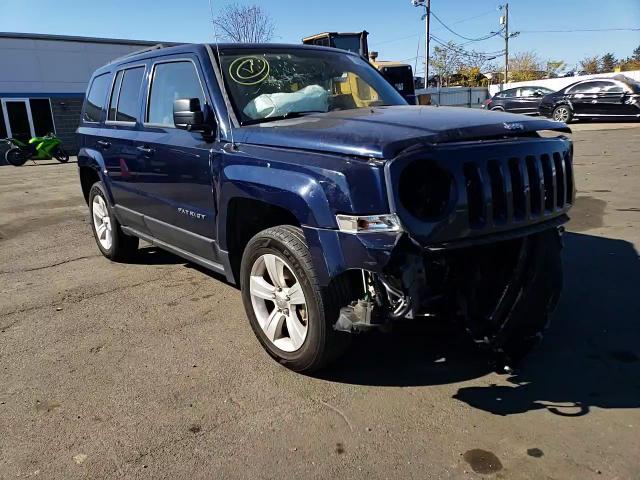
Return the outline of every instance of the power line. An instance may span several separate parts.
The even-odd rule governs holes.
[[[640,28],[603,28],[599,29],[579,29],[557,30],[523,30],[519,33],[567,33],[590,32],[598,32],[621,31],[640,31]]]
[[[482,37],[476,38],[470,38],[465,36],[458,33],[453,30],[448,26],[433,12],[431,12],[432,16],[446,29],[453,34],[461,38],[470,42],[474,42],[483,41],[496,36],[500,34],[500,32],[493,32]]]
[[[462,19],[451,23],[451,25],[455,25],[458,24],[468,21],[486,16],[490,14],[495,14],[495,10],[491,10],[478,15]]]
[[[488,57],[504,53],[504,49],[488,52],[469,51],[456,44],[451,45],[440,38],[434,35],[430,35],[431,39],[433,40],[444,48],[455,52],[461,55],[468,56],[474,54],[485,57]]]

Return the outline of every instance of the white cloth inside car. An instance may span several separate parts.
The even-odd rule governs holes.
[[[259,119],[277,116],[281,116],[291,112],[306,111],[328,111],[328,106],[329,92],[319,85],[311,85],[297,91],[289,93],[281,93],[263,94],[250,101],[245,107],[243,111],[247,116],[253,119]]]

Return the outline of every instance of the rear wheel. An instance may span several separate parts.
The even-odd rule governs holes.
[[[553,111],[552,116],[553,120],[566,123],[570,123],[573,117],[573,112],[571,108],[567,105],[558,105]]]
[[[108,258],[115,261],[125,261],[131,258],[135,253],[139,244],[139,239],[136,237],[129,236],[124,233],[108,205],[106,193],[102,182],[96,182],[91,188],[89,196],[89,202],[91,217],[91,225],[97,245],[103,255]]]
[[[53,154],[54,158],[60,162],[65,163],[69,161],[69,156],[67,152],[63,149],[62,148],[58,148]]]
[[[28,155],[20,149],[15,147],[8,150],[5,154],[5,160],[10,164],[16,166],[21,166],[25,164],[28,159]]]
[[[348,291],[338,280],[328,288],[321,287],[316,276],[308,247],[301,229],[293,226],[280,226],[267,229],[259,233],[250,240],[244,252],[241,267],[241,287],[244,306],[254,332],[267,352],[286,367],[299,372],[310,372],[321,368],[339,356],[349,344],[350,334],[334,330],[333,326],[338,319],[339,309],[348,302]]]

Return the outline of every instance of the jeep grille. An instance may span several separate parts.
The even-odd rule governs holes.
[[[498,160],[493,159],[483,163],[465,162],[463,169],[466,189],[469,224],[473,229],[481,229],[488,225],[496,225],[540,217],[564,209],[573,202],[573,180],[570,149],[561,153],[557,152]]]

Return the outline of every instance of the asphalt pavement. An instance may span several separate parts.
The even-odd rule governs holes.
[[[143,246],[134,264],[111,263],[100,255],[92,237],[74,163],[41,162],[20,167],[0,166],[0,478],[91,479],[330,478],[415,479],[636,479],[640,476],[640,124],[588,124],[574,126],[575,172],[578,195],[565,239],[565,289],[546,340],[513,375],[493,374],[484,356],[472,350],[463,336],[446,324],[413,324],[388,335],[359,335],[348,354],[332,368],[312,377],[296,374],[276,364],[260,347],[244,314],[239,291],[219,277],[151,246]]]

